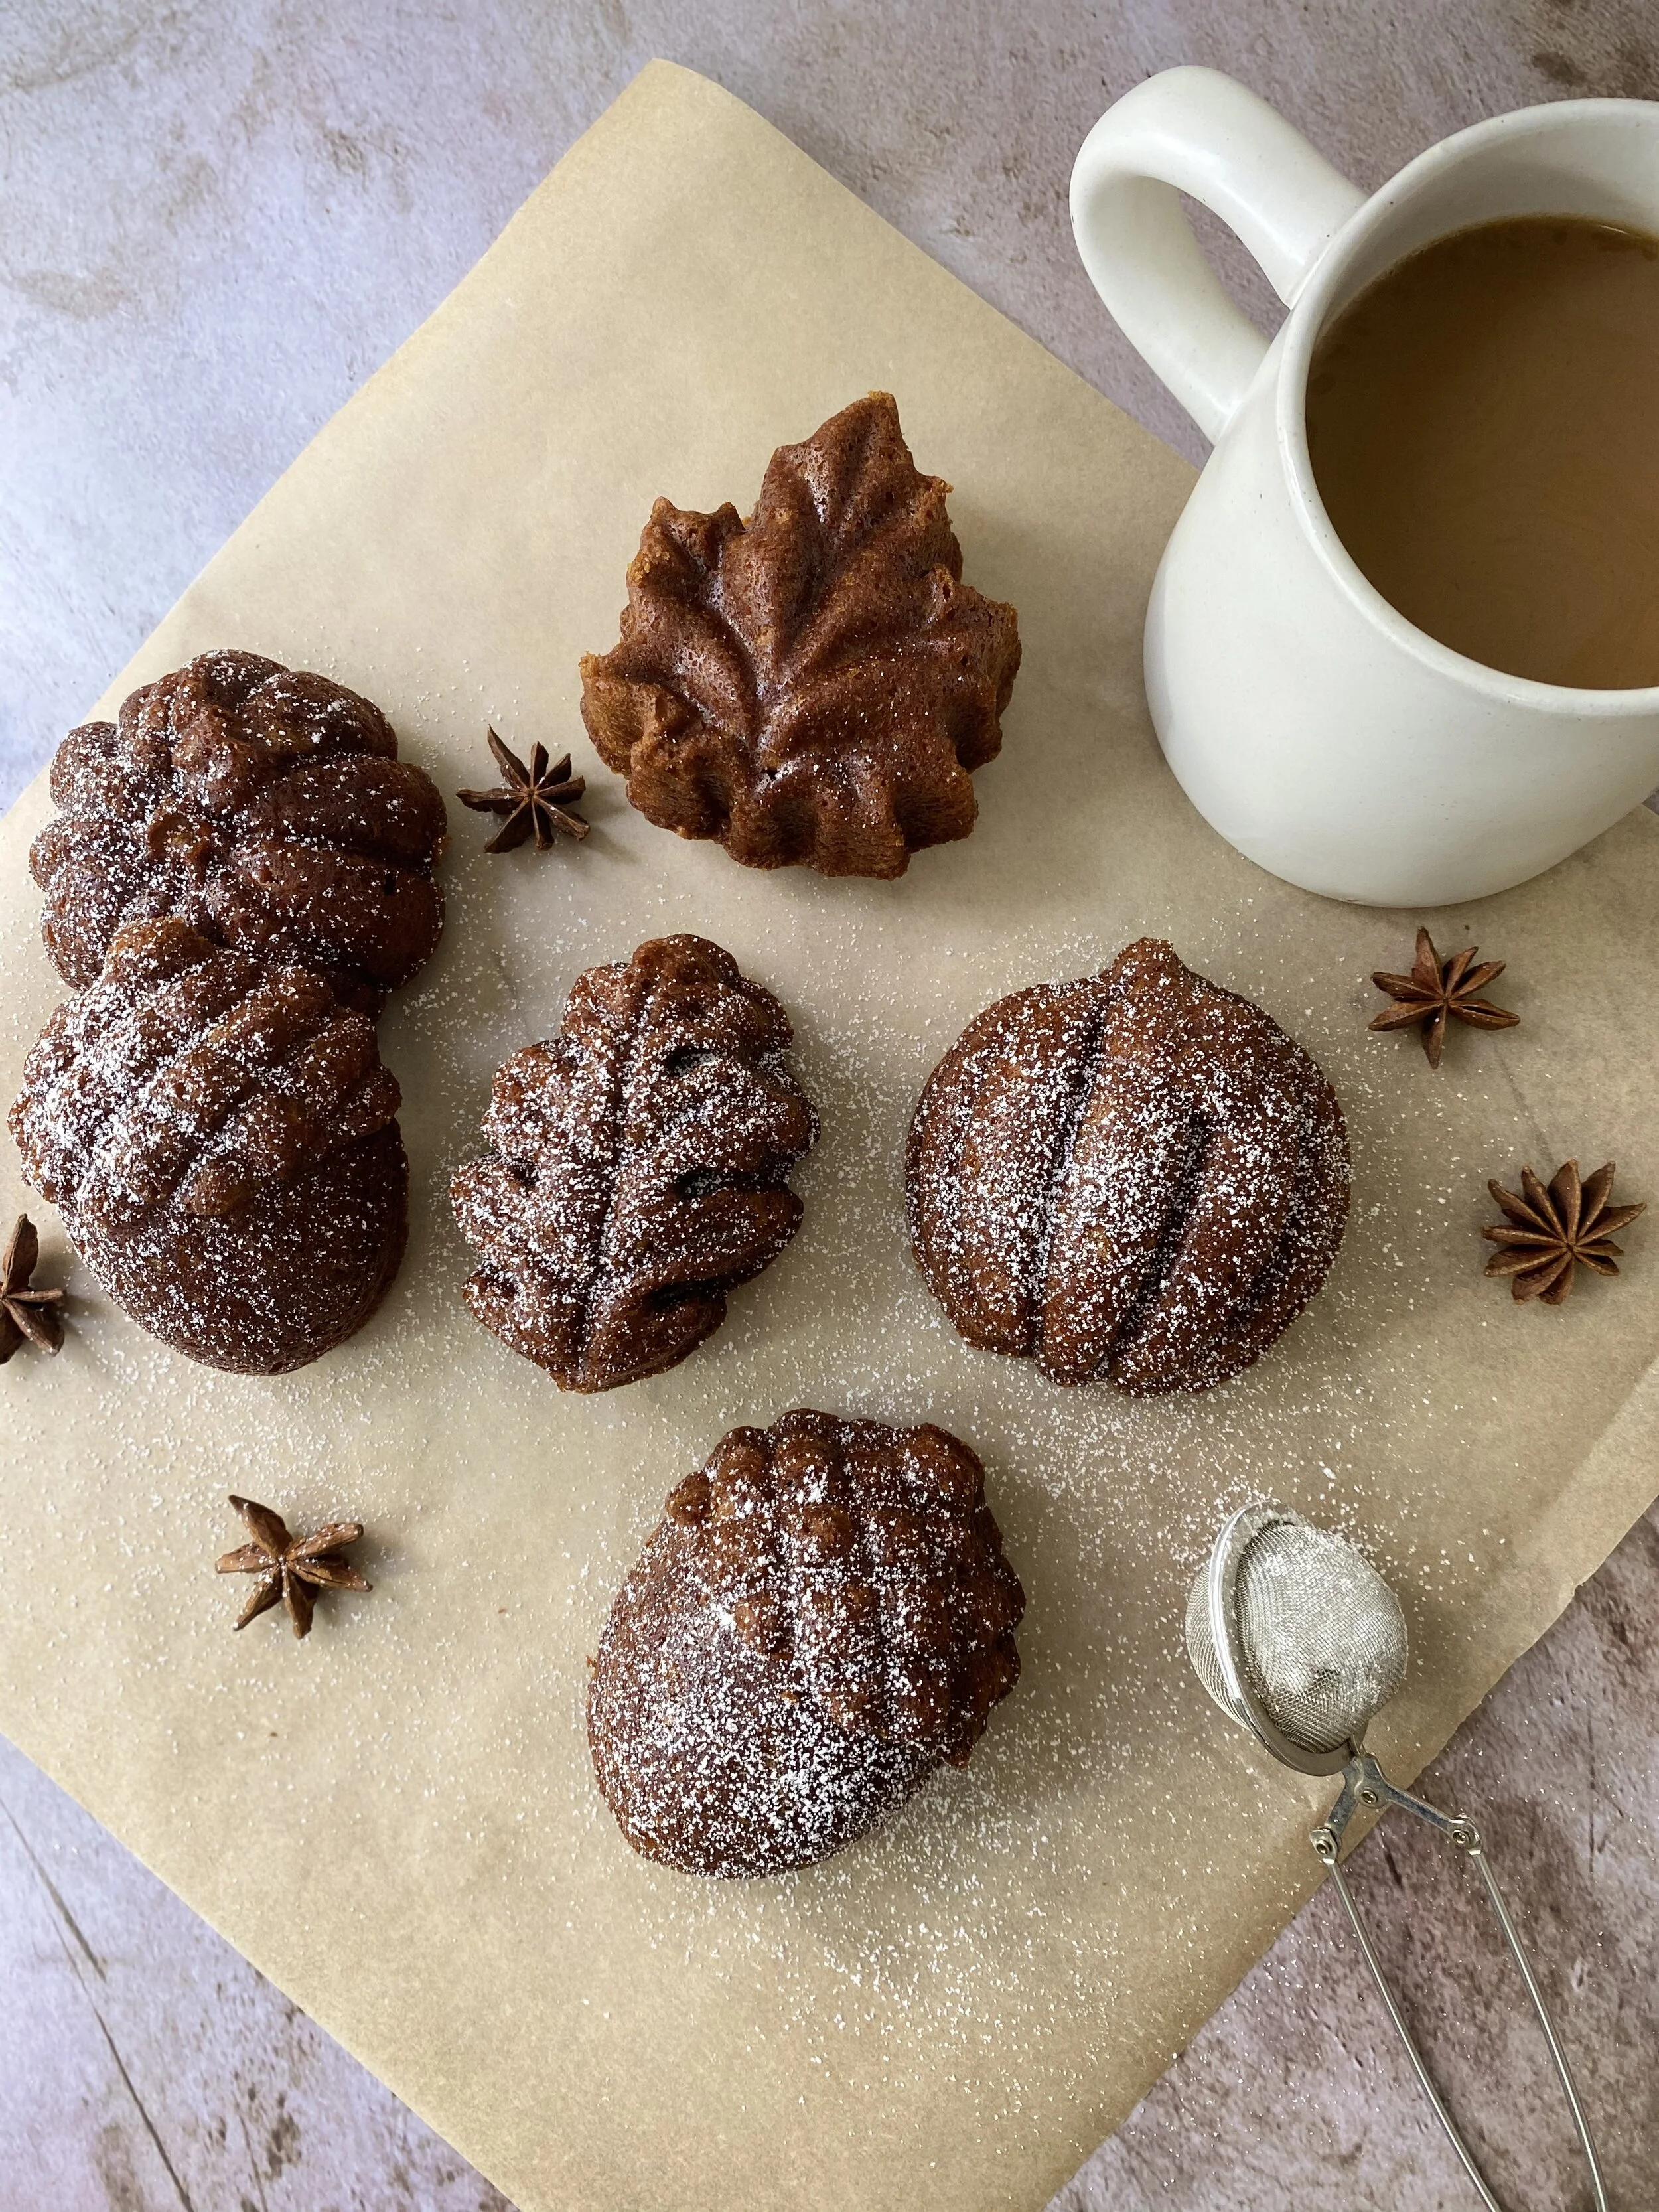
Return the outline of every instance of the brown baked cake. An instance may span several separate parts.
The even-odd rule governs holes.
[[[994,757],[1020,654],[1015,611],[961,583],[962,555],[946,511],[947,483],[916,471],[890,395],[878,392],[842,410],[803,443],[775,451],[748,523],[728,504],[707,515],[657,501],[631,567],[619,645],[582,660],[582,717],[603,760],[626,778],[629,799],[653,822],[689,838],[718,838],[736,860],[762,868],[805,864],[828,874],[896,878],[921,848],[968,836],[977,815],[971,772]]]
[[[974,1346],[1033,1358],[1054,1381],[1074,1385],[1108,1376],[1123,1390],[1147,1394],[1204,1389],[1241,1371],[1282,1333],[1320,1287],[1340,1244],[1351,1171],[1342,1114],[1329,1085],[1308,1054],[1261,1009],[1187,969],[1166,943],[1144,939],[1125,948],[1100,976],[1024,989],[994,1005],[975,1020],[928,1079],[908,1133],[907,1186],[910,1232],[920,1267],[957,1330]]]
[[[588,1737],[600,1789],[632,1847],[684,1871],[726,1877],[781,1873],[825,1857],[878,1822],[945,1761],[962,1765],[1019,1672],[1014,1635],[1024,1600],[985,1499],[981,1465],[968,1445],[935,1426],[897,1428],[805,1410],[787,1413],[770,1429],[737,1429],[669,1497],[665,1515],[614,1602],[601,1638],[587,1699]]]
[[[781,1063],[792,1033],[781,1006],[715,944],[683,934],[641,945],[629,961],[589,969],[572,987],[559,1036],[515,1053],[498,1071],[483,1128],[489,1150],[457,1171],[451,1186],[457,1223],[482,1260],[465,1291],[476,1317],[567,1389],[598,1392],[673,1366],[724,1321],[728,1292],[761,1273],[795,1235],[802,1208],[787,1178],[817,1133],[813,1109]]]
[[[58,1008],[29,1054],[9,1120],[28,1182],[58,1208],[70,1237],[112,1297],[143,1327],[199,1362],[240,1371],[277,1373],[306,1364],[349,1336],[373,1310],[397,1271],[406,1237],[408,1167],[397,1121],[398,1084],[380,1061],[371,1019],[341,1006],[329,985],[311,971],[265,965],[242,951],[216,946],[182,920],[127,923],[117,932],[98,981]]]
[[[419,767],[397,758],[397,737],[378,708],[339,684],[250,653],[218,650],[129,695],[116,723],[86,724],[64,738],[51,769],[51,792],[61,812],[35,838],[31,868],[46,896],[42,933],[58,973],[76,989],[94,982],[114,933],[126,921],[174,914],[216,942],[330,975],[348,1002],[376,1011],[386,989],[409,981],[434,951],[442,927],[442,903],[433,875],[446,840],[444,802]]]

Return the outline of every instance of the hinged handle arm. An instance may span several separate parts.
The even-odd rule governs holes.
[[[1339,1862],[1340,1844],[1348,1823],[1358,1808],[1396,1809],[1411,1814],[1464,1852],[1476,1865],[1540,2023],[1554,2069],[1561,2084],[1589,2172],[1595,2212],[1609,2212],[1605,2185],[1589,2122],[1546,2000],[1489,1864],[1479,1829],[1464,1816],[1447,1814],[1390,1783],[1372,1755],[1361,1750],[1343,1771],[1342,1790],[1328,1819],[1310,1835],[1314,1849],[1328,1870],[1357,1936],[1364,1959],[1419,2081],[1445,2133],[1487,2212],[1504,2212],[1456,2125],[1402,2013]]]

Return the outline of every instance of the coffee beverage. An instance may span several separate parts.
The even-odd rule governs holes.
[[[1314,476],[1330,521],[1363,574],[1395,608],[1429,635],[1488,667],[1553,684],[1607,689],[1659,685],[1659,237],[1588,217],[1527,216],[1483,223],[1450,234],[1401,260],[1335,315],[1316,345],[1306,393],[1306,422]]]

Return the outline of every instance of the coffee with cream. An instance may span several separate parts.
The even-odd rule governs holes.
[[[1316,484],[1334,526],[1360,570],[1394,607],[1429,635],[1486,666],[1550,684],[1607,689],[1659,684],[1659,237],[1584,217],[1521,217],[1480,224],[1449,235],[1398,262],[1333,318],[1316,349],[1307,392],[1307,429]]]

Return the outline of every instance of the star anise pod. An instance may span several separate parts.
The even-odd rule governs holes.
[[[552,847],[555,830],[579,840],[588,836],[590,826],[571,806],[585,792],[585,778],[571,775],[571,756],[568,753],[550,768],[546,747],[536,743],[528,766],[514,753],[490,726],[487,732],[489,745],[504,780],[501,786],[486,790],[462,790],[456,794],[467,808],[505,817],[501,828],[483,849],[491,854],[514,849],[533,833],[536,850],[544,852]]]
[[[25,1340],[44,1352],[56,1353],[62,1346],[64,1332],[60,1307],[65,1294],[61,1288],[31,1288],[30,1280],[39,1259],[39,1235],[27,1216],[19,1217],[0,1258],[0,1364],[8,1361]]]
[[[1400,1003],[1374,1018],[1369,1027],[1380,1031],[1418,1026],[1430,1066],[1439,1066],[1449,1017],[1487,1030],[1517,1025],[1520,1017],[1480,999],[1478,994],[1502,973],[1506,963],[1499,962],[1473,965],[1478,948],[1470,945],[1442,962],[1426,929],[1419,927],[1413,967],[1409,976],[1377,970],[1372,975],[1374,984]]]
[[[1513,1297],[1519,1303],[1536,1298],[1551,1306],[1562,1304],[1570,1295],[1579,1264],[1608,1277],[1619,1273],[1615,1258],[1622,1250],[1611,1238],[1646,1209],[1644,1203],[1614,1208],[1607,1205],[1616,1170],[1609,1162],[1582,1183],[1577,1161],[1568,1161],[1546,1188],[1528,1166],[1522,1170],[1522,1195],[1505,1192],[1494,1179],[1488,1185],[1492,1197],[1507,1217],[1507,1224],[1486,1226],[1482,1236],[1503,1248],[1491,1258],[1485,1271],[1487,1277],[1510,1278]]]
[[[343,1547],[362,1539],[362,1525],[355,1522],[331,1523],[306,1538],[294,1539],[282,1516],[268,1506],[234,1495],[228,1501],[242,1517],[254,1540],[218,1559],[216,1571],[255,1574],[261,1578],[234,1626],[238,1631],[280,1601],[285,1605],[296,1638],[305,1637],[312,1626],[315,1587],[337,1587],[368,1593],[373,1587],[341,1554]]]

